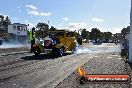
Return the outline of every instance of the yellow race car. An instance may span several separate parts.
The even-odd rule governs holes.
[[[63,30],[57,30],[53,31],[49,31],[48,33],[48,36],[46,38],[42,39],[35,43],[33,47],[34,49],[34,53],[35,55],[39,55],[41,53],[45,53],[49,54],[47,53],[55,54],[61,56],[63,56],[65,52],[69,51],[74,52],[76,49],[77,44],[78,44],[76,40],[76,34],[73,32],[71,32]]]

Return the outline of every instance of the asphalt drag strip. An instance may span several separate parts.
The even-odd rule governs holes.
[[[55,86],[66,78],[68,77],[68,75],[72,74],[72,73],[80,64],[84,64],[88,59],[84,59],[88,56],[87,55],[81,54],[76,55],[74,54],[71,55],[69,54],[65,56],[61,57],[51,57],[51,56],[46,54],[42,54],[39,56],[34,56],[34,54],[26,52],[19,52],[17,53],[2,53],[0,57],[0,88],[18,88],[22,87],[25,88],[33,88],[44,87],[42,86],[49,88],[48,84],[49,85],[50,83],[50,88],[54,88]],[[67,72],[64,72],[64,68],[65,70]],[[93,56],[89,57],[92,58]],[[52,77],[52,79],[49,78]],[[71,69],[68,69],[69,68]]]

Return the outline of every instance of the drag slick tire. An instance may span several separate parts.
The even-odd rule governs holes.
[[[39,47],[35,47],[37,48],[34,48],[34,52],[35,56],[36,56],[40,55],[40,51]]]
[[[58,49],[57,55],[61,57],[64,55],[64,48],[62,47]]]

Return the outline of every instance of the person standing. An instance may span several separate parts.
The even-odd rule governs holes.
[[[33,46],[35,43],[35,29],[34,26],[30,32],[29,36],[31,44],[31,47],[30,52],[33,52]]]

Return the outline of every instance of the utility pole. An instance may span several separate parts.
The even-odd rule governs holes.
[[[132,50],[132,0],[131,1],[131,6],[130,19],[130,29],[129,42],[129,57],[128,62],[132,63],[132,52],[131,54]]]

